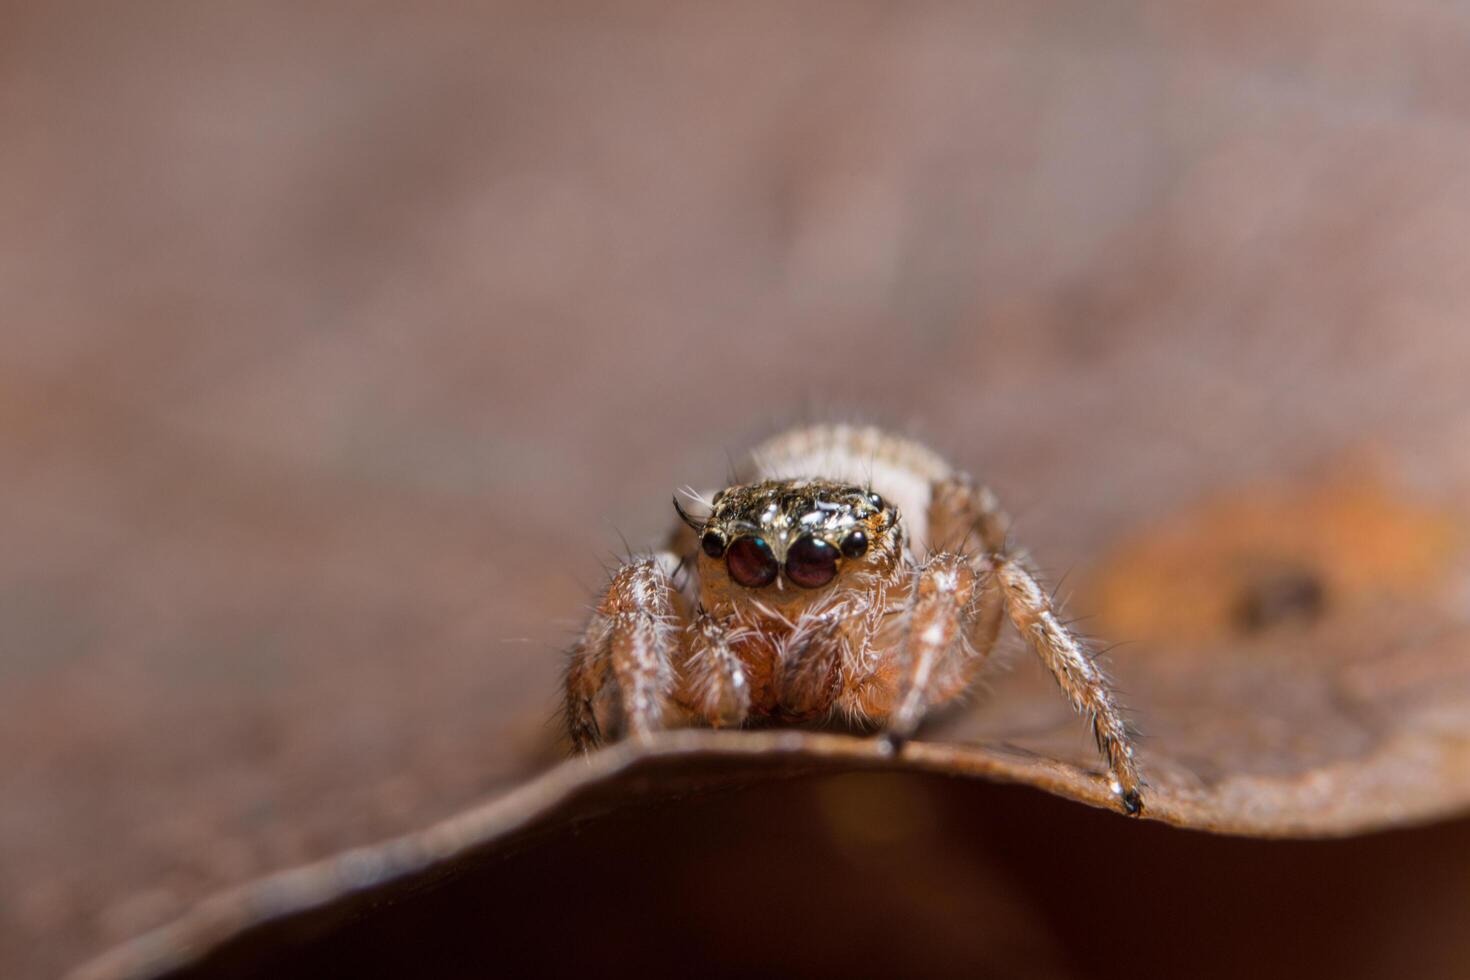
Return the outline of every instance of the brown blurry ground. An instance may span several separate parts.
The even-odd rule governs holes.
[[[1461,494],[1470,475],[1470,328],[1470,13],[1446,4],[1015,3],[985,4],[126,4],[8,4],[0,13],[0,945],[0,975],[46,975],[176,915],[218,887],[421,825],[545,767],[559,752],[549,720],[563,647],[612,553],[663,531],[674,485],[715,481],[748,440],[790,420],[854,414],[921,433],[996,486],[1048,570],[1087,569],[1147,521],[1240,485],[1373,460],[1401,486],[1442,501]]]

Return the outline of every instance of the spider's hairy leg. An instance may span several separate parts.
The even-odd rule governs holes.
[[[1049,596],[1032,574],[1018,560],[998,554],[987,557],[993,571],[993,585],[1003,593],[1006,611],[1013,625],[1047,667],[1076,711],[1090,720],[1099,749],[1109,765],[1112,786],[1126,812],[1135,815],[1142,811],[1142,782],[1126,726],[1101,670],[1089,657],[1083,645],[1059,620]]]
[[[750,697],[749,683],[744,667],[731,648],[731,633],[727,625],[705,609],[700,608],[687,630],[689,657],[685,664],[688,698],[696,714],[713,727],[737,727],[743,723],[749,711]]]
[[[1008,547],[1009,521],[992,492],[961,474],[934,482],[929,511],[931,541],[963,549],[963,542],[974,537],[987,554],[975,563],[985,576],[985,592],[998,592],[1008,618],[1053,675],[1076,711],[1091,721],[1099,749],[1108,763],[1113,787],[1127,813],[1136,814],[1142,810],[1141,780],[1126,726],[1100,669],[1088,656],[1083,644],[1060,622],[1050,597],[1026,568],[1024,553]]]
[[[904,633],[897,650],[898,672],[898,698],[887,718],[885,739],[895,750],[914,733],[930,706],[948,698],[956,686],[956,678],[967,676],[989,647],[977,651],[968,640],[976,618],[977,574],[960,555],[942,553],[927,560],[916,573],[904,624]]]
[[[610,638],[612,621],[598,609],[593,615],[581,638],[571,652],[564,683],[564,714],[568,733],[575,750],[587,751],[601,744],[602,734],[594,707],[595,700],[608,681],[610,666]]]
[[[623,722],[628,734],[642,738],[663,727],[675,681],[673,666],[682,626],[675,593],[664,565],[673,561],[650,556],[629,561],[618,569],[591,620],[581,643],[574,649],[566,683],[567,719],[572,743],[582,750],[596,745],[600,736],[594,710],[595,699],[610,678],[615,682],[621,701]]]
[[[928,512],[929,546],[931,553],[943,550],[961,552],[971,550],[966,546],[974,539],[986,552],[1005,552],[1010,520],[1001,508],[995,494],[986,487],[978,485],[965,474],[956,474],[933,482]]]

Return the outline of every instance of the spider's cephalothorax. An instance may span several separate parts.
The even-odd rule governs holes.
[[[827,426],[793,430],[758,447],[732,484],[689,511],[675,502],[682,524],[667,550],[629,561],[616,572],[570,662],[565,706],[572,740],[583,748],[601,738],[600,694],[618,692],[608,710],[637,738],[674,724],[738,725],[755,716],[793,722],[835,714],[878,729],[896,747],[913,733],[928,709],[952,699],[971,686],[1007,618],[1037,652],[1076,709],[1090,719],[1114,789],[1127,813],[1142,810],[1141,782],[1125,726],[1098,666],[1062,623],[1021,555],[1006,546],[1006,522],[991,494],[920,445],[870,428]]]
[[[728,488],[714,495],[710,516],[699,520],[680,509],[680,516],[699,535],[700,551],[709,562],[701,562],[701,581],[713,586],[721,578],[712,572],[722,563],[729,582],[747,589],[818,589],[835,583],[841,573],[891,571],[903,543],[897,512],[878,494],[862,487],[817,479],[805,480],[771,480]]]

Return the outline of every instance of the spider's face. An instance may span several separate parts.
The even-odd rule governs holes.
[[[701,575],[723,575],[734,585],[747,590],[819,590],[850,576],[889,563],[897,553],[901,535],[897,510],[878,495],[861,487],[821,480],[779,480],[731,487],[715,495],[712,514],[703,522],[686,518],[700,536]]]

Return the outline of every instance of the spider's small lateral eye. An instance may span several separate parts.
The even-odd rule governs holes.
[[[877,510],[881,511],[887,508],[887,504],[884,498],[878,493],[869,491],[866,495],[868,502]]]
[[[735,582],[748,588],[762,588],[772,583],[777,576],[778,564],[767,542],[762,538],[748,535],[737,538],[729,547],[725,554],[727,571]]]
[[[861,558],[866,552],[868,547],[868,539],[866,533],[861,530],[854,530],[843,538],[840,547],[841,554],[846,558],[851,559]]]
[[[701,538],[701,547],[705,554],[712,558],[719,558],[725,554],[726,540],[724,534],[717,530],[712,529],[706,531]]]
[[[805,534],[788,549],[785,568],[787,578],[802,588],[816,588],[827,584],[836,576],[838,550],[825,541]]]

